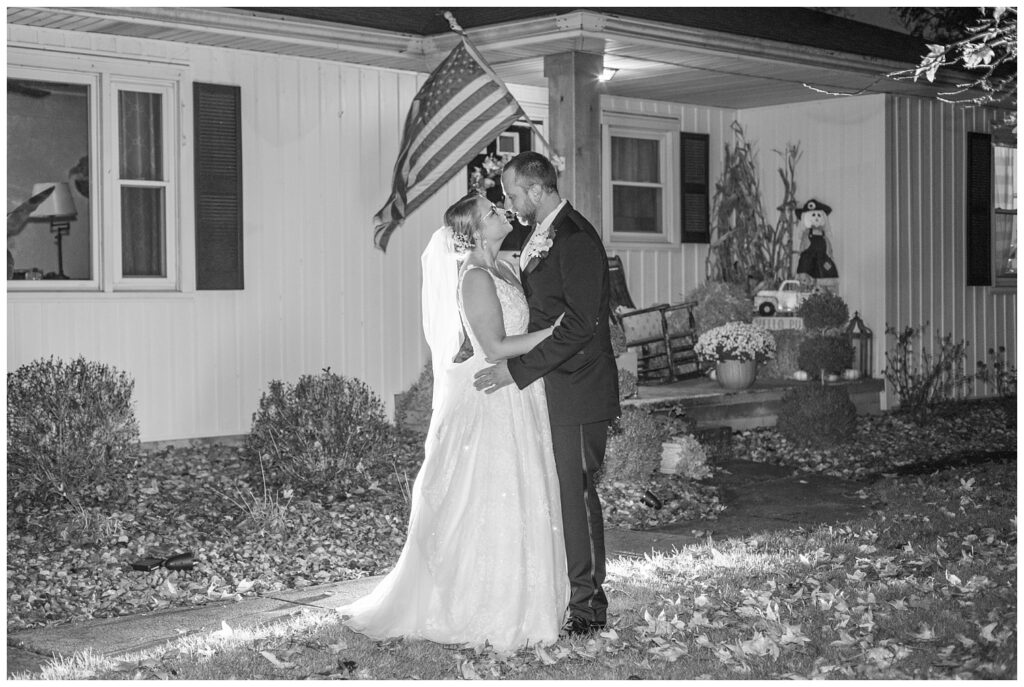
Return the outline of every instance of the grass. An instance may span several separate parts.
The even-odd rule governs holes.
[[[564,640],[542,650],[525,650],[512,654],[446,650],[430,642],[372,641],[341,626],[332,612],[305,612],[283,623],[244,632],[224,631],[205,637],[188,637],[165,649],[117,659],[85,654],[47,668],[42,679],[100,678],[105,679],[292,679],[315,678],[396,679],[508,678],[513,679],[738,679],[834,678],[855,679],[1012,679],[1016,677],[1016,464],[1011,461],[990,461],[924,474],[883,479],[864,486],[860,495],[872,506],[869,516],[848,523],[701,543],[666,554],[609,561],[608,587],[612,625],[607,632],[588,641]]]

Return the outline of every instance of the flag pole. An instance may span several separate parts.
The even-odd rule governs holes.
[[[458,23],[451,11],[444,11],[443,16],[449,23],[451,30],[458,34],[467,48],[471,52],[487,73],[511,97],[515,99],[505,83],[494,71],[476,48],[469,40],[463,29]],[[558,157],[549,143],[536,125],[526,114],[520,105],[521,116],[528,124],[552,157]]]

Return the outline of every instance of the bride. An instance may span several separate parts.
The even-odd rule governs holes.
[[[445,214],[445,227],[437,231],[423,254],[423,302],[425,335],[431,348],[434,372],[433,412],[425,446],[425,460],[415,480],[407,539],[397,564],[371,594],[339,610],[347,626],[374,639],[401,637],[474,647],[488,644],[501,651],[557,641],[569,595],[558,490],[543,379],[520,391],[512,384],[492,394],[481,394],[474,389],[473,374],[491,361],[521,355],[550,335],[554,327],[527,334],[529,310],[522,288],[510,264],[496,258],[503,239],[512,230],[503,210],[475,193],[454,203]],[[461,344],[463,322],[475,355],[464,363],[451,363]]]

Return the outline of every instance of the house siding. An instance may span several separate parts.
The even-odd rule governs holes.
[[[685,295],[705,280],[708,245],[701,243],[681,243],[671,246],[642,246],[610,242],[607,247],[609,255],[618,255],[622,260],[630,294],[637,307],[645,307],[659,303],[676,303],[684,300]],[[737,119],[737,110],[692,106],[656,101],[609,96],[601,96],[601,111],[628,114],[678,118],[681,132],[704,134],[709,135],[709,192],[713,194],[714,184],[721,175],[723,163],[722,153],[724,143],[732,141],[731,123]]]
[[[465,179],[458,175],[395,231],[386,254],[373,247],[373,215],[387,200],[407,109],[426,76],[322,61],[192,45],[8,25],[8,44],[145,60],[169,60],[185,65],[188,80],[241,86],[245,290],[235,291],[194,291],[191,151],[184,142],[181,148],[182,293],[7,293],[7,365],[10,370],[37,358],[82,356],[126,370],[135,380],[136,413],[143,442],[247,434],[260,397],[272,379],[292,381],[325,368],[366,382],[378,395],[391,415],[394,395],[415,382],[429,356],[420,327],[420,254],[447,207],[465,193]],[[513,87],[532,116],[546,118],[546,95]],[[191,83],[184,84],[181,117],[183,141],[191,140]]]
[[[1012,366],[1016,359],[1016,289],[967,286],[966,223],[966,145],[968,132],[991,132],[992,113],[980,108],[971,108],[930,100],[891,96],[887,108],[889,139],[887,165],[892,182],[887,213],[891,228],[888,233],[886,322],[898,330],[908,326],[928,325],[920,342],[933,352],[936,337],[950,334],[954,342],[967,341],[966,373],[974,373],[977,360],[987,360],[987,349],[1004,346]],[[994,392],[979,383],[969,391],[986,396]]]

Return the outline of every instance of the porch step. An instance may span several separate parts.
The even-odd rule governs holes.
[[[655,387],[640,387],[637,398],[624,401],[623,405],[641,406],[670,401],[685,408],[686,416],[695,421],[698,429],[727,426],[734,431],[775,426],[783,395],[788,389],[813,382],[758,380],[751,388],[741,391],[726,391],[710,380],[702,379]],[[835,382],[846,387],[859,414],[876,414],[881,412],[881,395],[884,389],[884,380],[878,379]]]

